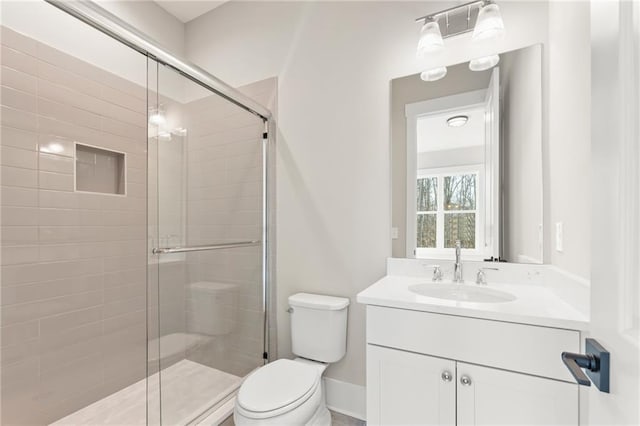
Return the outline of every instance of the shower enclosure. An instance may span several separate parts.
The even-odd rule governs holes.
[[[1,347],[2,425],[82,424],[194,424],[215,413],[228,414],[234,394],[244,376],[268,361],[273,334],[269,332],[270,232],[271,148],[274,134],[269,111],[254,100],[267,104],[273,97],[275,81],[258,82],[239,92],[163,49],[103,9],[86,2],[2,2],[2,250]]]

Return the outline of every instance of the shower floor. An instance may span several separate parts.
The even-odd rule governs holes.
[[[169,425],[181,425],[189,423],[223,398],[238,388],[243,378],[241,378],[189,360],[182,360],[161,371],[162,388],[158,387],[158,372],[149,377],[149,400],[157,404],[161,389],[162,404],[162,423]],[[67,416],[51,424],[56,426],[67,425],[146,425],[147,397],[147,380],[141,380]]]

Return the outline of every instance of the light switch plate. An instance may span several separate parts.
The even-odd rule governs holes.
[[[557,222],[556,225],[556,251],[561,252],[563,251],[563,222]]]
[[[391,238],[394,239],[398,239],[398,228],[396,227],[392,227],[391,232]]]

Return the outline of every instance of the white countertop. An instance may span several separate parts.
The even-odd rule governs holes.
[[[387,275],[357,295],[357,302],[364,304],[429,312],[510,322],[575,330],[587,330],[589,323],[589,318],[556,295],[551,289],[540,285],[530,284],[490,284],[481,287],[509,292],[518,298],[514,301],[495,303],[479,303],[451,300],[429,297],[417,294],[407,289],[412,284],[429,284],[433,282],[428,278],[412,276],[396,275]],[[471,283],[463,285],[475,286],[477,284]]]

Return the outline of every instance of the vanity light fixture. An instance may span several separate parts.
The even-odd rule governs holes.
[[[444,49],[443,39],[473,31],[472,39],[474,42],[493,39],[503,36],[505,32],[504,25],[498,5],[491,0],[477,0],[417,18],[415,21],[423,24],[417,50],[418,57],[422,58],[428,54],[438,52]],[[496,65],[499,61],[499,55],[491,55],[474,59],[469,64],[469,68],[474,71],[483,71]],[[436,81],[446,76],[446,67],[438,67],[423,72],[420,77],[425,81]]]
[[[479,11],[472,37],[473,41],[493,39],[498,38],[504,35],[504,25],[499,8],[496,3],[486,3]]]
[[[425,56],[426,54],[440,51],[444,49],[444,44],[439,25],[433,18],[427,18],[422,28],[417,50],[417,55],[421,58]]]
[[[424,71],[420,74],[421,80],[431,82],[439,80],[446,76],[447,72],[447,67],[440,67]]]
[[[458,116],[454,116],[447,119],[447,123],[449,127],[460,127],[466,124],[468,120],[469,117],[466,115],[456,115]]]

